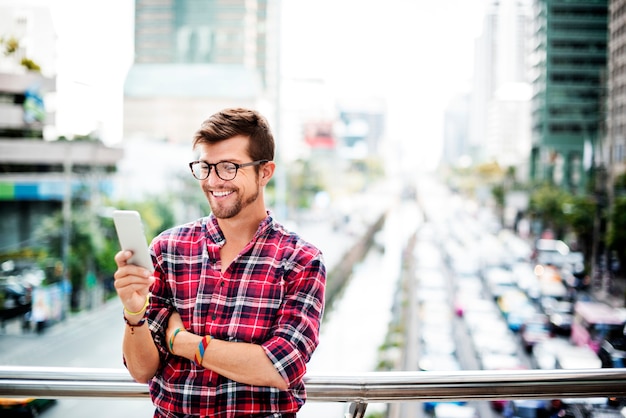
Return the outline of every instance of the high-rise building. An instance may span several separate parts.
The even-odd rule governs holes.
[[[172,142],[187,141],[200,122],[212,113],[224,107],[236,105],[262,107],[267,93],[273,91],[273,73],[276,51],[272,50],[268,38],[272,33],[272,11],[267,0],[137,0],[135,7],[135,61],[126,79],[124,97],[124,139],[139,138]]]
[[[84,138],[80,141],[58,140],[55,136],[56,109],[53,105],[56,91],[56,47],[55,30],[49,6],[42,1],[0,1],[0,26],[3,30],[3,51],[12,51],[0,57],[0,253],[4,256],[19,256],[22,250],[36,248],[44,244],[35,234],[43,219],[62,211],[65,216],[70,217],[73,202],[94,203],[97,197],[110,191],[112,187],[110,173],[122,156],[121,150],[107,147],[95,138]],[[10,49],[4,42],[11,43]]]
[[[503,0],[486,2],[482,35],[476,40],[473,88],[471,96],[468,140],[469,144],[467,156],[475,163],[488,162],[496,162],[502,166],[511,166],[518,167],[526,165],[530,144],[530,130],[529,119],[525,116],[529,111],[528,105],[529,97],[526,86],[530,79],[530,68],[528,57],[531,21],[531,5],[529,0]]]
[[[140,64],[196,63],[201,64],[234,64],[256,69],[263,75],[265,71],[267,0],[256,1],[192,0],[141,0],[136,2],[135,49],[135,63]]]
[[[612,185],[617,177],[626,173],[626,0],[611,0],[609,8],[610,13],[609,30],[608,95],[607,100],[606,139],[603,155],[608,169],[608,184]],[[613,189],[609,186],[608,190],[612,197]]]
[[[540,181],[546,180],[575,193],[584,192],[590,170],[598,152],[598,144],[603,135],[604,109],[607,61],[608,0],[536,0],[534,20],[537,26],[535,30],[534,67],[532,110],[532,135],[531,178]]]

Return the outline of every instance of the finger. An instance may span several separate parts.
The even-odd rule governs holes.
[[[132,257],[132,252],[127,250],[123,250],[116,253],[114,259],[118,267],[122,267],[126,265],[127,265],[127,261]]]
[[[151,272],[144,268],[136,265],[130,264],[125,265],[121,266],[115,271],[114,276],[115,279],[119,279],[123,278],[127,276],[135,276],[147,281],[149,281],[151,277]]]

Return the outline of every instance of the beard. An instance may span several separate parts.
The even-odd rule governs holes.
[[[205,195],[206,195],[213,214],[217,219],[227,219],[235,217],[259,198],[260,192],[260,188],[258,183],[256,189],[251,195],[245,196],[241,196],[238,189],[235,192],[236,200],[232,203],[225,204],[220,202],[216,202],[209,190],[205,190]]]

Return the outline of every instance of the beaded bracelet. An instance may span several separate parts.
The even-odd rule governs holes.
[[[134,315],[139,315],[145,312],[149,304],[149,295],[150,294],[146,295],[146,300],[144,306],[138,311],[137,312],[133,312],[129,311],[125,306],[124,308],[124,312],[129,315],[133,316]]]
[[[204,337],[203,337],[201,341],[199,342],[195,355],[195,361],[197,365],[202,367],[202,363],[206,348],[207,348],[213,337],[209,335],[208,335]]]
[[[173,348],[174,342],[174,340],[178,333],[182,331],[185,331],[185,329],[181,327],[179,327],[174,331],[169,340],[169,349],[170,353],[174,354]]]
[[[130,329],[131,335],[134,335],[134,328],[143,326],[146,322],[146,318],[145,316],[141,319],[135,324],[133,324],[123,315],[124,320],[127,325],[128,325]]]

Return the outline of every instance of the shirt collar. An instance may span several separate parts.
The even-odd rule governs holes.
[[[221,246],[225,244],[225,238],[216,218],[212,213],[208,218],[206,225],[207,237],[213,242]],[[254,238],[261,236],[266,234],[268,230],[273,229],[274,225],[274,220],[271,211],[267,210],[267,215],[261,223],[260,223]]]

